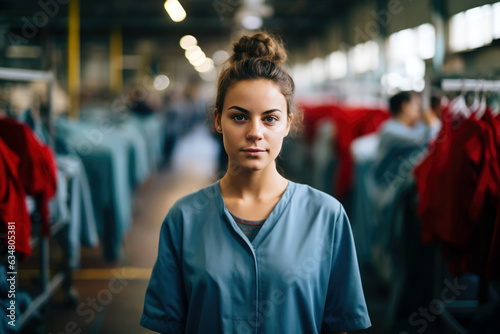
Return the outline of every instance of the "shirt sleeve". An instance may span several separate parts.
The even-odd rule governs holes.
[[[332,259],[329,283],[322,325],[322,332],[338,332],[351,331],[365,329],[371,326],[363,292],[353,237],[348,218],[342,206],[340,213],[335,220]]]
[[[185,327],[185,322],[188,304],[183,281],[181,258],[182,258],[181,249],[182,234],[180,216],[175,219],[171,209],[161,227],[158,254],[146,293],[143,314],[141,318],[140,324],[144,327],[157,332],[171,334],[184,333]]]

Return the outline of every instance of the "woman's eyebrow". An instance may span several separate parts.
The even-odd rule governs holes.
[[[251,113],[247,110],[243,108],[236,106],[232,106],[227,109],[235,109],[241,112],[248,114],[250,114]],[[264,112],[262,113],[265,114],[271,113],[276,111],[278,112],[282,112],[282,110],[277,108],[273,109],[271,109]]]

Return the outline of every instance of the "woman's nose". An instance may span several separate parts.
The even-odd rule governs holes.
[[[263,135],[262,134],[263,130],[263,126],[259,120],[251,120],[253,121],[249,122],[249,126],[247,134],[247,139],[250,140],[254,141],[262,139]]]

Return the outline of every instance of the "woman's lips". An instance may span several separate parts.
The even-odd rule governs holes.
[[[266,150],[254,148],[248,148],[250,149],[246,149],[240,150],[243,152],[251,156],[258,156],[266,152]]]

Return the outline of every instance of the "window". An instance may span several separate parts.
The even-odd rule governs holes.
[[[492,5],[492,9],[493,33],[493,38],[497,39],[500,38],[500,2],[498,2]]]
[[[462,51],[477,48],[491,43],[494,38],[500,38],[500,2],[493,5],[486,5],[473,8],[455,15],[450,19],[449,28],[449,46],[452,51]]]
[[[374,41],[369,41],[365,43],[359,44],[352,48],[349,52],[349,58],[350,66],[354,73],[363,73],[377,69],[379,62],[379,49],[378,44]]]
[[[429,59],[433,58],[435,54],[436,34],[434,26],[428,23],[427,24],[423,24],[416,28],[417,32],[418,48],[418,56],[422,59]]]
[[[327,59],[329,71],[329,78],[334,80],[342,78],[347,75],[347,58],[345,53],[341,51],[336,51],[328,55]]]

